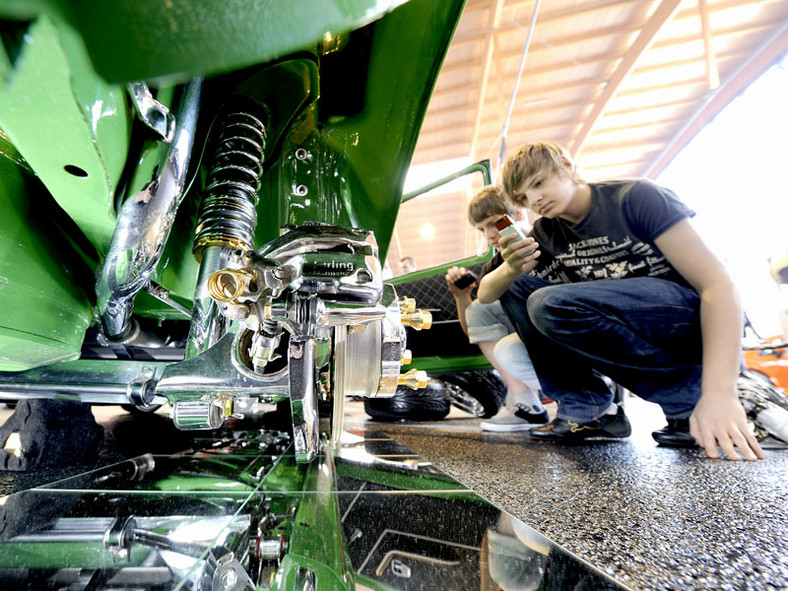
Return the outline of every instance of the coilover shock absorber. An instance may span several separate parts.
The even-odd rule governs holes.
[[[208,280],[214,272],[227,267],[232,253],[236,250],[251,250],[254,245],[254,236],[257,219],[256,208],[265,152],[266,128],[259,108],[249,100],[239,100],[232,103],[217,123],[216,146],[203,200],[200,208],[193,250],[195,256],[201,264],[195,293],[191,327],[186,352],[187,358],[203,352],[225,334],[228,322],[218,311],[217,305],[208,292]]]
[[[193,250],[199,261],[205,248],[216,246],[227,248],[246,250],[252,249],[257,218],[256,208],[264,155],[266,132],[261,118],[250,111],[231,111],[220,121],[217,144],[212,167],[207,180],[206,194],[200,209]]]

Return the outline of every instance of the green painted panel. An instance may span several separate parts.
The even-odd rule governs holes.
[[[352,568],[347,551],[340,518],[337,495],[328,493],[336,490],[336,483],[333,475],[321,465],[318,460],[308,465],[304,483],[304,491],[307,491],[302,498],[295,517],[287,554],[284,558],[277,574],[277,589],[286,590],[302,588],[303,584],[299,580],[299,570],[305,568],[313,570],[316,588],[322,591],[335,591],[355,589]]]
[[[0,371],[15,371],[78,357],[84,334],[91,320],[91,307],[88,295],[92,289],[92,272],[71,248],[53,215],[56,207],[42,186],[9,159],[0,157]]]
[[[335,35],[358,27],[377,18],[400,3],[375,0],[172,0],[165,2],[158,0],[61,0],[53,3],[71,16],[71,21],[83,36],[97,71],[109,81],[122,82],[173,76],[199,73],[214,74],[273,60],[318,43],[329,33]]]
[[[0,126],[60,205],[77,223],[100,253],[106,248],[114,228],[113,191],[124,165],[128,148],[130,123],[127,115],[124,92],[101,81],[92,70],[80,42],[68,28],[57,29],[51,21],[44,17],[31,24],[24,38],[12,72],[8,72],[0,89]]]
[[[438,356],[414,358],[411,364],[402,367],[402,373],[414,368],[432,373],[439,373],[455,371],[460,371],[491,368],[489,361],[481,354],[474,356],[452,357],[444,357]]]
[[[437,75],[455,27],[463,8],[464,1],[411,0],[375,24],[370,46],[368,78],[362,108],[354,115],[329,121],[325,127],[326,144],[347,162],[348,176],[347,199],[351,201],[358,226],[374,230],[381,249],[381,259],[385,258],[399,207],[405,178]]]

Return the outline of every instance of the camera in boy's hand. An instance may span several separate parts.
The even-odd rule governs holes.
[[[454,286],[459,289],[464,289],[476,282],[477,278],[475,274],[469,271],[468,271],[459,278],[458,280],[454,282]]]
[[[520,228],[515,225],[513,220],[509,215],[505,215],[494,222],[495,227],[497,228],[501,237],[512,235],[516,237],[512,240],[512,244],[518,241],[526,238],[526,236]],[[529,256],[535,252],[536,252],[537,248],[535,248],[523,256]]]

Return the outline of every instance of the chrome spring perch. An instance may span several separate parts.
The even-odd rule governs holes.
[[[263,165],[266,134],[264,123],[256,116],[244,110],[228,114],[222,119],[212,168],[208,176],[206,191],[200,210],[193,250],[199,261],[205,248],[215,246],[245,250],[252,249],[257,218],[256,208]]]

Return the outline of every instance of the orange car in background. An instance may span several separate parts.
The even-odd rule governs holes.
[[[763,340],[758,346],[745,347],[744,354],[744,362],[747,369],[758,374],[766,379],[776,387],[781,389],[784,393],[788,393],[788,342],[781,336]]]

